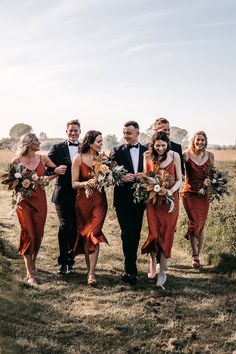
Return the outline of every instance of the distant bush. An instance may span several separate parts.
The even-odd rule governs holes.
[[[66,139],[56,138],[54,139],[47,139],[42,141],[41,144],[41,150],[45,151],[49,151],[53,146],[53,145],[57,144],[61,142]]]
[[[17,123],[19,124],[15,124],[10,130],[9,134],[12,139],[18,139],[24,134],[32,132],[32,127],[30,125],[22,123]]]

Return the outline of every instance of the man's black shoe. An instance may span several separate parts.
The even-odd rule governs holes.
[[[65,266],[66,265],[62,264],[60,265],[59,265],[57,273],[61,275],[65,274]]]
[[[74,271],[73,266],[71,265],[66,265],[65,268],[65,273],[67,274],[75,272]]]
[[[135,285],[138,281],[138,276],[135,274],[130,274],[124,273],[126,274],[122,275],[122,280],[125,282],[130,284],[131,285]]]

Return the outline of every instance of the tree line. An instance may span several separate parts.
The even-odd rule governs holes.
[[[9,134],[9,138],[4,138],[0,140],[0,149],[14,149],[14,146],[18,143],[19,139],[23,134],[33,132],[33,128],[29,125],[24,123],[16,123],[10,130]],[[171,140],[182,145],[183,149],[187,147],[189,143],[189,136],[187,130],[177,127],[173,126],[171,129]],[[40,132],[39,137],[42,144],[41,146],[42,150],[48,150],[55,144],[65,139],[63,138],[48,138],[46,132]],[[104,136],[104,149],[109,150],[113,147],[122,144],[123,140],[119,140],[115,134],[108,134]],[[146,144],[151,141],[152,131],[152,125],[144,132],[140,132],[140,143]],[[232,145],[226,146],[215,145],[213,149],[236,149],[236,145]]]

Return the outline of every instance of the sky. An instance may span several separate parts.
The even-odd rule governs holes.
[[[142,132],[146,131],[157,117],[166,117],[172,126],[176,126],[187,130],[190,137],[198,130],[204,130],[208,137],[209,143],[222,145],[235,144],[236,132],[236,0],[230,0],[39,0],[0,0],[0,117],[1,121],[0,138],[7,137],[12,126],[18,123],[25,123],[31,125],[35,133],[45,132],[48,137],[65,137],[66,122],[77,117],[82,124],[82,136],[90,129],[100,130],[104,135],[115,134],[121,139],[123,124],[130,119],[138,121]]]

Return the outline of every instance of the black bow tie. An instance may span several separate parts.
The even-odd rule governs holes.
[[[78,146],[80,144],[78,142],[72,143],[74,142],[68,141],[70,147],[71,146]]]
[[[138,143],[134,145],[128,144],[127,145],[127,149],[136,148],[140,147],[139,146],[139,143]]]

